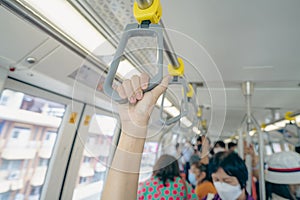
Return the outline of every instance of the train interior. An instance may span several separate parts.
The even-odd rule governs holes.
[[[77,200],[100,199],[107,172],[120,134],[120,122],[117,109],[117,103],[104,93],[104,82],[126,25],[137,22],[132,12],[134,0],[114,0],[0,0],[0,22],[1,26],[0,51],[0,199],[31,199],[72,199]],[[183,85],[170,85],[165,96],[159,99],[150,120],[141,168],[140,182],[147,179],[158,156],[173,150],[177,142],[183,146],[187,141],[194,143],[197,135],[207,135],[213,143],[218,140],[222,140],[226,143],[234,141],[240,144],[245,140],[253,144],[256,154],[262,156],[264,163],[272,153],[284,151],[293,151],[300,146],[300,66],[300,59],[297,54],[300,50],[299,1],[295,0],[209,1],[199,0],[179,1],[160,1],[163,9],[164,38],[168,37],[172,50],[163,49],[163,75],[168,75],[168,64],[172,61],[168,52],[181,58],[184,63],[184,79],[193,88],[192,101],[185,102],[188,112],[182,117],[185,94],[184,89],[192,89]],[[134,37],[129,39],[112,84],[117,85],[124,80],[146,71],[152,77],[161,72],[157,66],[159,52],[158,39],[150,37]],[[181,118],[174,123],[164,123],[177,116]],[[260,155],[260,139],[263,147]]]

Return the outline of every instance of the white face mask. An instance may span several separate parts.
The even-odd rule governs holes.
[[[214,153],[215,154],[216,154],[220,152],[224,152],[226,150],[224,148],[220,147],[216,147],[213,149]]]
[[[196,186],[197,182],[196,179],[196,175],[193,173],[189,172],[188,178],[191,184],[195,186]]]
[[[242,190],[240,186],[240,185],[233,186],[229,184],[222,182],[214,182],[214,185],[218,193],[222,200],[235,200],[242,194]]]

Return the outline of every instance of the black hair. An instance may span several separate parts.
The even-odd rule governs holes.
[[[244,162],[239,156],[239,155],[234,152],[228,153],[230,152],[219,152],[212,157],[209,163],[209,175],[211,178],[211,174],[215,173],[219,168],[222,168],[225,172],[227,174],[230,176],[233,176],[237,178],[242,189],[245,188],[248,178],[248,171],[246,166]]]
[[[175,177],[179,177],[180,175],[179,167],[176,158],[170,155],[164,154],[166,155],[163,155],[159,158],[154,166],[153,175],[157,177],[163,182],[164,186],[166,186],[166,182],[169,181],[167,180],[174,181]]]
[[[237,146],[237,144],[233,142],[229,142],[228,145],[228,149],[232,148],[233,147]]]
[[[208,165],[207,165],[200,163],[194,163],[195,167],[199,170],[200,170],[200,173],[205,172],[206,174],[206,175],[202,181],[202,182],[206,180],[212,182],[212,181],[209,175],[209,170]]]
[[[218,145],[223,148],[225,148],[226,145],[225,144],[223,141],[220,140],[216,142],[214,146]]]
[[[296,146],[298,147],[295,147],[295,152],[296,152],[300,154],[300,146]]]
[[[202,136],[198,136],[197,138],[197,142],[202,142]]]
[[[266,183],[266,192],[267,198],[271,198],[272,197],[272,193],[274,193],[284,198],[291,199],[292,199],[291,192],[290,194],[289,186],[285,184],[278,184],[267,182]]]

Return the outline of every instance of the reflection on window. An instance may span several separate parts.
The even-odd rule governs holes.
[[[73,195],[73,200],[88,199],[99,199],[103,188],[103,183],[106,174],[109,156],[113,149],[112,146],[112,142],[113,136],[118,128],[117,123],[117,119],[109,116],[102,115],[98,115],[98,114],[93,116],[91,121],[89,125],[88,133],[88,137],[85,143],[84,151],[82,157],[82,162],[79,170],[78,177],[75,189]]]
[[[62,120],[62,116],[65,111],[65,105],[58,104],[44,99],[27,95],[23,93],[10,90],[4,90],[1,95],[0,100],[0,188],[0,199],[29,200],[36,200],[40,199],[41,193],[45,178],[48,166],[56,140],[59,127]],[[63,109],[55,112],[51,112],[54,108]]]

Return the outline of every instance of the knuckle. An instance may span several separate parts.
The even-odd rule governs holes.
[[[139,76],[137,75],[133,75],[131,79],[135,81],[138,80],[139,80]]]
[[[149,77],[147,73],[143,72],[142,74],[141,72],[141,77],[144,79],[148,79]]]
[[[128,79],[127,79],[123,81],[123,85],[126,86],[130,85],[130,82],[132,82]]]

